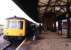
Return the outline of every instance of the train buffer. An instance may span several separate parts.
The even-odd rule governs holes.
[[[10,42],[4,39],[3,36],[4,35],[0,36],[0,50],[2,50],[8,46],[9,44],[10,46]]]

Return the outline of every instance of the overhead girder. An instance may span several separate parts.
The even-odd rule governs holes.
[[[51,26],[49,25],[51,28],[53,24],[56,20],[61,20],[67,18],[67,17],[71,16],[70,14],[71,12],[71,0],[47,0],[47,2],[39,2],[40,4],[38,6],[39,10],[40,8],[42,12],[43,11],[42,15],[43,14],[42,18],[44,18],[42,20],[45,18],[44,22],[47,23],[48,22],[49,24],[49,21],[46,21],[48,17],[51,21],[52,20],[51,24],[52,22]],[[45,7],[46,8],[42,9],[41,8]],[[52,16],[53,19],[51,19]],[[67,15],[68,13],[68,16]]]
[[[69,7],[71,8],[71,2],[70,4],[71,1],[69,0],[70,1],[66,0],[48,0],[48,2],[46,3],[40,3],[44,5],[39,5],[38,8],[39,6],[42,11],[41,7],[46,7],[46,8],[42,10],[46,11],[43,13],[48,12],[52,12],[56,14],[58,16],[59,14],[59,16],[64,14],[69,11],[67,11],[67,5],[68,7],[67,2],[69,3]],[[51,3],[52,3],[52,4],[51,5]],[[70,8],[70,10],[71,10],[71,9]]]

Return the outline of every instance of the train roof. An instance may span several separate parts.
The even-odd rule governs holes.
[[[26,22],[34,23],[24,18],[15,16],[14,17],[10,17],[6,19],[8,20],[13,19],[24,20],[28,21]]]
[[[7,20],[12,19],[16,19],[25,20],[25,18],[14,16],[15,17],[11,17],[7,18]]]

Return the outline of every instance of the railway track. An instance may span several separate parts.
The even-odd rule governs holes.
[[[2,50],[16,50],[16,48],[20,45],[11,44],[9,45]]]
[[[2,49],[0,50],[29,50],[31,46],[32,41],[27,40],[29,41],[23,40],[21,43],[17,44],[10,43],[7,45]]]
[[[22,41],[18,42],[20,43],[11,43],[2,49],[3,50],[16,50],[16,48],[20,45]]]
[[[2,50],[15,50],[18,46],[19,45],[11,44],[7,46]]]
[[[27,43],[26,43],[24,39],[21,43],[17,44],[12,44],[12,43],[7,46],[1,50],[19,50],[21,48],[23,44],[26,46],[27,46]],[[22,47],[25,48],[26,48],[27,47]],[[26,44],[24,44],[25,42]],[[26,50],[27,49],[25,49],[25,50]]]

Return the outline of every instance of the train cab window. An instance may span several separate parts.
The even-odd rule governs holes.
[[[18,27],[21,29],[23,29],[23,21],[19,21],[19,23]]]
[[[8,22],[8,28],[18,28],[23,29],[23,21],[19,21],[18,23],[16,22],[10,22],[12,21]]]
[[[17,22],[8,22],[8,27],[11,28],[17,28]]]

